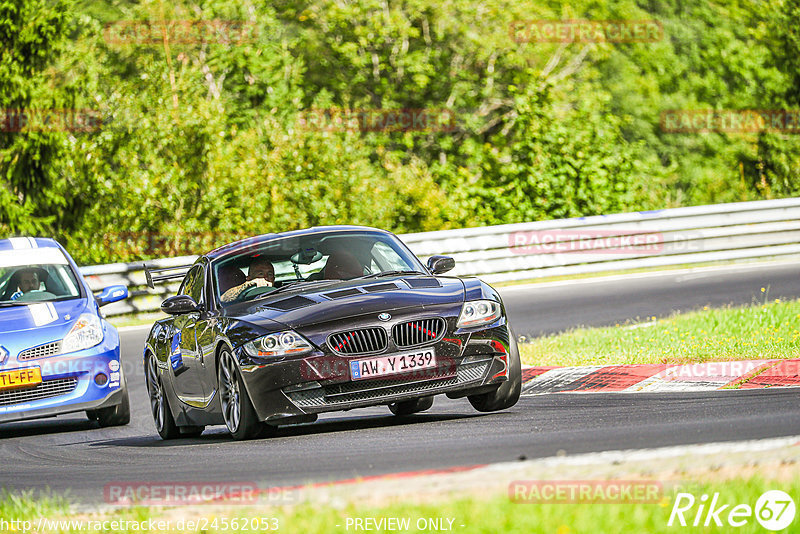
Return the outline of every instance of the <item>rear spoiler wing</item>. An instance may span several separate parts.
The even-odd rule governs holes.
[[[151,289],[155,289],[155,283],[165,280],[169,280],[183,278],[192,266],[192,264],[161,268],[154,269],[149,267],[145,264],[143,264],[147,284]]]

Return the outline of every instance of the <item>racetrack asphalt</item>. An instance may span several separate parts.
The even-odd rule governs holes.
[[[800,262],[790,263],[756,264],[620,275],[610,277],[505,287],[499,289],[517,335],[530,338],[559,332],[575,326],[607,326],[638,319],[643,320],[653,316],[661,318],[676,312],[684,312],[701,309],[705,306],[718,307],[730,304],[745,305],[770,299],[800,297]]]
[[[3,425],[0,431],[0,450],[5,468],[0,471],[0,486],[19,489],[48,487],[57,492],[67,491],[72,501],[102,504],[105,485],[123,482],[253,482],[264,488],[406,471],[441,468],[590,452],[800,435],[800,409],[797,389],[737,390],[702,392],[619,394],[555,394],[523,397],[514,408],[500,413],[478,414],[466,400],[451,400],[438,396],[431,411],[404,419],[394,418],[384,406],[325,415],[316,424],[281,428],[276,437],[234,443],[220,427],[209,428],[200,438],[163,442],[155,433],[141,369],[142,346],[147,330],[122,331],[123,361],[131,392],[133,419],[127,427],[99,429],[80,414]],[[779,264],[730,269],[669,273],[500,289],[517,334],[532,336],[580,325],[599,325],[699,308],[706,305],[744,304],[765,298],[760,287],[769,287],[769,298],[800,298],[800,265]]]

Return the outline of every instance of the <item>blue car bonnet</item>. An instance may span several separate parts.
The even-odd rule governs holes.
[[[81,314],[88,311],[86,299],[79,298],[63,301],[45,302],[39,303],[33,302],[20,305],[5,307],[0,307],[0,336],[9,333],[36,329],[40,332],[49,331],[62,331],[65,327],[64,334],[68,332],[70,327]]]
[[[13,354],[34,346],[59,340],[66,336],[80,315],[86,312],[92,312],[87,305],[87,298],[78,298],[65,301],[34,303],[17,306],[0,308],[0,345]]]

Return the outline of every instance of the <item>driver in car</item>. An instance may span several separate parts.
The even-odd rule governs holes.
[[[16,274],[18,282],[18,290],[10,296],[10,300],[17,300],[25,294],[39,289],[40,283],[38,272],[33,269],[23,269]]]
[[[228,290],[220,297],[223,302],[230,302],[236,299],[244,290],[254,287],[268,287],[273,286],[275,278],[274,268],[271,262],[263,257],[256,257],[250,264],[245,282]]]

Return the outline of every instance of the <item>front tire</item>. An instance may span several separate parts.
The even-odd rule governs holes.
[[[477,411],[484,412],[490,412],[497,411],[509,408],[513,406],[518,402],[521,392],[522,379],[520,355],[517,343],[516,336],[509,330],[510,338],[508,358],[508,379],[495,390],[487,393],[468,396],[468,400]]]
[[[101,427],[121,426],[129,424],[131,417],[130,404],[126,380],[123,378],[121,387],[122,393],[122,401],[118,405],[100,409],[93,411],[92,415],[95,416]]]
[[[161,438],[165,440],[174,439],[180,437],[180,430],[176,424],[171,413],[165,391],[158,372],[158,367],[154,356],[151,353],[148,357],[146,367],[146,379],[152,413],[156,429]]]
[[[223,349],[220,354],[220,361],[218,375],[220,398],[224,420],[230,434],[236,440],[245,440],[257,437],[262,430],[262,426],[256,414],[245,388],[241,374],[233,356],[228,349]]]
[[[389,404],[389,408],[392,413],[397,416],[405,416],[424,411],[432,407],[434,399],[432,395],[427,397],[423,397],[416,399]]]

